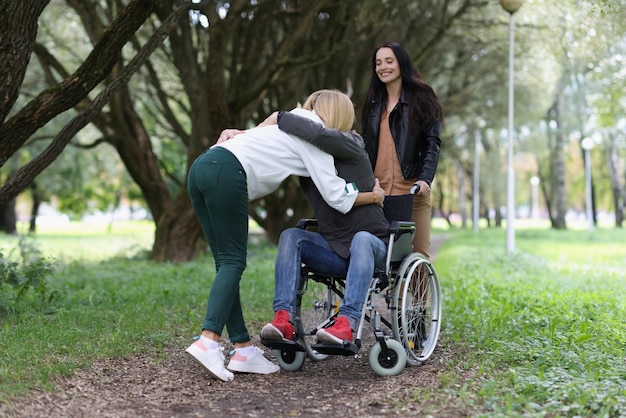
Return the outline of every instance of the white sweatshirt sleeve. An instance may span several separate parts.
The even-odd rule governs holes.
[[[300,155],[315,185],[319,191],[322,197],[328,205],[344,214],[351,210],[357,198],[359,191],[353,183],[348,184],[340,177],[336,173],[333,157],[307,142],[298,138],[297,140],[302,151]]]

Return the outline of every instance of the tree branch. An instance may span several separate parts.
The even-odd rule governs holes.
[[[89,106],[70,121],[56,136],[51,144],[39,155],[17,171],[0,190],[0,208],[15,197],[31,183],[37,175],[43,171],[63,150],[70,140],[100,112],[115,91],[127,83],[134,73],[144,64],[151,54],[163,41],[176,26],[177,20],[189,9],[190,5],[183,5],[178,8],[166,19],[158,30],[153,34],[145,45],[121,72],[118,77],[101,92]]]
[[[4,165],[8,158],[16,152],[35,131],[59,114],[76,105],[108,75],[119,58],[122,48],[139,28],[150,14],[157,0],[134,0],[121,13],[105,33],[81,66],[77,69],[75,73],[56,86],[44,91],[0,127],[0,166]]]

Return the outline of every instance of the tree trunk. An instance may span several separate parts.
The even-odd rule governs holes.
[[[37,34],[39,16],[47,5],[50,0],[3,0],[0,4],[0,50],[2,59],[0,59],[0,105],[0,125],[4,122],[6,118],[18,97],[19,91],[22,84],[34,45]]]
[[[197,256],[199,252],[206,252],[208,248],[201,229],[186,193],[181,193],[173,207],[163,213],[156,223],[155,239],[150,255],[150,260],[160,261],[185,262],[193,259]]]
[[[450,217],[450,211],[448,211],[444,210],[445,196],[444,187],[439,187],[438,190],[439,190],[438,197],[437,201],[441,216],[445,219],[449,227],[453,227]]]
[[[566,205],[566,191],[565,178],[566,174],[565,157],[565,135],[561,109],[562,105],[562,98],[560,94],[557,94],[553,109],[553,119],[556,124],[556,129],[554,147],[552,151],[553,183],[553,189],[555,204],[555,211],[553,224],[553,228],[558,229],[566,229],[565,215],[567,210]]]
[[[624,167],[624,181],[621,194],[621,199],[618,199],[618,201],[621,201],[621,208],[620,206],[619,211],[621,214],[621,220],[622,222],[624,218],[624,214],[623,213],[625,209],[626,211],[626,167]],[[621,226],[621,222],[620,223],[620,228]]]
[[[180,192],[174,198],[165,180],[157,157],[153,149],[151,139],[142,119],[134,107],[136,100],[131,94],[129,86],[125,84],[117,89],[109,103],[110,109],[109,113],[102,113],[92,122],[103,133],[105,140],[114,146],[130,175],[141,190],[142,194],[155,223],[155,238],[150,256],[152,260],[181,262],[190,260],[197,255],[197,242],[202,235],[200,227],[195,218],[184,184],[179,184]],[[99,39],[101,28],[107,26],[99,18],[92,7],[84,7],[83,2],[70,2],[79,14],[93,42]],[[171,7],[164,15],[159,30],[150,39],[155,47],[159,37],[176,31],[171,30],[177,26],[172,22],[181,22],[181,17],[188,20],[186,7],[175,8]],[[200,137],[194,143],[207,146],[206,123],[196,123],[197,120],[207,120],[206,107],[206,98],[202,98],[202,106],[195,105],[192,109],[205,109],[200,116],[192,111],[193,128],[191,136]],[[112,74],[119,74],[129,69],[129,63],[124,67],[118,63]],[[154,81],[154,70],[148,62],[147,69],[151,81]],[[176,129],[184,143],[189,143],[189,136]],[[157,80],[154,85],[160,100],[163,95]],[[198,148],[189,145],[188,152],[199,153]],[[186,73],[186,78],[191,82],[198,80],[190,77],[191,73]],[[109,85],[114,82],[112,76],[109,80]],[[169,120],[174,127],[176,120]],[[184,27],[188,28],[188,22],[184,21]],[[192,97],[204,97],[200,93]],[[168,109],[167,104],[163,103],[163,108]],[[164,117],[168,118],[172,115],[167,113]],[[197,132],[206,132],[202,136]],[[148,43],[141,50],[147,49]]]
[[[36,222],[38,215],[39,208],[42,201],[42,195],[38,188],[36,183],[34,181],[31,185],[32,196],[33,202],[31,213],[29,228],[29,233],[34,234],[36,231]]]
[[[17,232],[16,224],[17,220],[16,212],[15,208],[17,199],[13,198],[4,205],[0,205],[0,231],[4,231],[8,234],[16,234]],[[8,176],[9,180],[13,175],[13,171]],[[1,177],[0,180],[5,181]]]
[[[155,239],[150,255],[151,260],[180,262],[192,260],[197,254],[198,241],[202,235],[201,230],[195,216],[185,188],[183,187],[176,198],[172,198],[158,166],[158,160],[154,153],[150,139],[141,119],[134,110],[128,90],[125,88],[112,99],[110,105],[112,110],[110,126],[114,129],[116,136],[110,139],[133,179],[141,189],[143,195],[155,222]]]
[[[457,160],[457,173],[459,200],[459,207],[458,209],[461,216],[462,225],[461,226],[463,230],[467,228],[467,204],[465,173],[463,169],[463,165],[461,161]]]
[[[17,234],[16,223],[17,220],[15,208],[16,200],[14,199],[5,204],[7,205],[0,207],[0,231],[4,231],[8,234]]]
[[[488,207],[484,198],[484,194],[483,196],[481,192],[480,197],[480,206],[479,213],[479,223],[481,217],[486,220],[487,228],[491,228],[491,220],[489,214],[489,207]]]
[[[494,219],[495,227],[500,228],[502,227],[502,219],[501,206],[502,208],[500,197],[501,197],[501,193],[495,192],[494,195],[495,221]]]
[[[541,192],[546,206],[546,210],[548,214],[552,227],[554,227],[554,222],[552,214],[553,213],[552,200],[551,195],[548,188],[547,181],[541,180],[540,185]],[[544,179],[548,176],[544,177],[540,175],[540,179]]]
[[[553,204],[553,169],[552,171],[554,156],[554,139],[549,128],[546,132],[546,143],[548,151],[548,167],[546,167],[542,164],[542,160],[538,154],[535,154],[537,169],[537,174],[540,180],[539,186],[543,197],[550,223],[552,228],[555,228],[555,222]],[[548,110],[545,117],[546,126],[550,127],[550,123],[552,110]]]
[[[607,162],[607,166],[609,170],[611,183],[611,187],[613,199],[613,204],[615,215],[615,226],[621,229],[623,221],[625,196],[624,195],[624,187],[621,180],[619,164],[619,157],[616,137],[612,133],[607,136],[607,143],[605,149]]]

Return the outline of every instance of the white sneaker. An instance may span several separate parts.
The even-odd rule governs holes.
[[[220,346],[214,349],[207,348],[199,339],[185,350],[193,359],[209,371],[214,376],[224,381],[232,381],[235,375],[224,367],[224,357],[223,352],[224,348]]]
[[[264,357],[264,351],[255,346],[255,351],[253,355],[248,357],[243,356],[237,350],[231,358],[227,368],[230,370],[240,372],[249,373],[268,374],[277,372],[281,369],[279,366],[274,364]]]

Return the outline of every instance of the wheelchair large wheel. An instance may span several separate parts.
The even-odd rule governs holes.
[[[416,365],[427,360],[432,354],[436,346],[440,333],[442,309],[441,300],[441,292],[438,278],[431,263],[419,253],[411,253],[403,261],[397,273],[394,295],[394,304],[397,308],[397,313],[392,322],[394,335],[405,347],[407,354],[407,364]]]
[[[401,343],[392,339],[387,339],[385,343],[387,347],[387,356],[384,355],[380,342],[378,342],[370,349],[369,358],[370,366],[375,373],[380,376],[390,376],[399,374],[405,367],[407,360],[407,355],[405,349]]]
[[[319,282],[309,278],[301,278],[301,280],[306,280],[305,289],[301,297],[301,303],[296,306],[296,325],[300,339],[304,347],[309,358],[315,361],[322,361],[329,357],[327,354],[322,354],[313,349],[311,346],[316,343],[316,333],[317,329],[337,313],[343,297],[343,288],[331,278],[327,278],[329,281]]]

